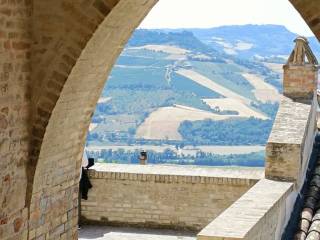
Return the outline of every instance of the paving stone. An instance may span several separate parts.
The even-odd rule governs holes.
[[[158,230],[142,229],[124,228],[120,228],[97,226],[83,226],[79,233],[79,240],[90,240],[94,239],[99,240],[196,240],[195,234],[166,230]]]

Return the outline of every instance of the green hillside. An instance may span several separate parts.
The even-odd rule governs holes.
[[[282,86],[280,73],[265,64],[273,61],[271,57],[263,60],[252,58],[252,54],[227,54],[216,44],[211,44],[207,39],[214,31],[209,31],[207,35],[200,31],[192,29],[189,31],[137,30],[118,59],[110,75],[97,107],[92,121],[93,126],[88,135],[87,146],[117,145],[126,146],[134,144],[139,145],[146,144],[156,146],[163,144],[170,146],[199,145],[264,145],[271,129],[278,106],[278,100],[259,95],[259,86],[266,84],[273,90],[272,95],[281,93]],[[228,158],[221,159],[215,155],[208,155],[204,154],[204,159],[200,158],[195,162],[202,164],[210,162],[210,158],[215,159],[211,165],[217,165],[222,162],[235,164]],[[249,165],[262,164],[261,153],[255,154],[243,155],[240,159],[251,159]],[[104,153],[104,156],[121,159],[133,159],[136,153],[128,152],[122,156]],[[181,164],[195,163],[194,159],[190,156],[184,159],[170,156],[177,162]],[[154,152],[155,161],[168,162],[168,157]],[[255,48],[258,54],[264,54],[260,48]],[[275,31],[283,37],[287,34]],[[235,35],[227,34],[229,40]],[[243,165],[249,163],[244,160]],[[257,36],[257,42],[261,36]],[[219,39],[223,36],[218,34]]]

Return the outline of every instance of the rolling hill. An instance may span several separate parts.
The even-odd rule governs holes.
[[[158,31],[173,32],[180,32],[186,30],[192,32],[199,40],[221,52],[240,57],[247,58],[261,57],[270,61],[283,63],[283,61],[287,59],[285,57],[291,52],[293,45],[293,41],[298,35],[290,31],[285,26],[268,24],[269,25],[231,25],[212,28],[190,29],[172,29],[160,30]],[[316,55],[320,57],[320,49],[318,41],[315,37],[309,37],[308,39],[311,47]]]
[[[98,104],[89,138],[90,141],[111,142],[130,142],[140,140],[153,140],[184,141],[178,128],[182,122],[188,120],[203,120],[207,119],[218,120],[228,119],[257,118],[262,121],[274,118],[258,107],[267,105],[271,108],[276,108],[281,88],[280,74],[260,61],[249,58],[243,58],[224,52],[217,46],[205,40],[215,33],[211,28],[205,35],[205,30],[192,30],[190,31],[171,32],[147,30],[136,30],[117,62],[108,80],[102,96],[110,101],[102,101]],[[224,34],[229,37],[234,37],[234,34]],[[170,125],[168,117],[171,121]]]
[[[247,25],[243,26],[230,26],[208,29],[169,29],[153,30],[137,29],[118,59],[110,75],[94,114],[87,141],[87,145],[94,148],[106,146],[128,146],[133,144],[137,146],[157,146],[165,144],[170,147],[187,145],[191,146],[208,145],[233,146],[264,145],[271,129],[281,95],[282,87],[282,65],[292,49],[295,35],[283,27],[274,25]],[[259,159],[259,166],[262,154],[243,157],[244,164],[248,164],[246,159]],[[173,159],[176,153],[165,153]],[[311,48],[316,39],[310,38]],[[127,159],[119,153],[116,158]],[[199,160],[201,162],[208,162],[211,158]],[[319,48],[314,48],[316,54],[320,53]],[[158,159],[158,153],[153,156]]]

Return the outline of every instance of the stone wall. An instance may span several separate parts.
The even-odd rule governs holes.
[[[301,185],[304,181],[307,166],[312,150],[316,129],[316,120],[317,116],[316,108],[318,103],[315,98],[309,103],[296,102],[289,98],[283,97],[266,147],[266,177],[270,179],[279,180],[294,181]]]
[[[316,94],[318,78],[318,62],[311,49],[306,38],[298,36],[295,40],[295,46],[289,57],[287,62],[284,66],[283,87],[283,92],[284,96],[281,100],[279,109],[270,135],[268,141],[266,149],[266,178],[283,181],[291,181],[297,183],[299,189],[304,182],[307,168],[312,151],[315,134],[317,130],[317,111],[318,103]]]
[[[62,0],[2,0],[0,6],[0,160],[0,239],[69,239],[77,239],[77,196],[81,157],[91,116],[109,73],[117,57],[133,31],[156,2],[156,0],[92,0],[84,1]]]
[[[241,240],[279,240],[290,217],[292,208],[294,204],[297,195],[294,191],[294,183],[279,182],[265,179],[262,179],[229,208],[225,211],[198,234],[198,240],[232,240],[236,239]]]
[[[28,91],[31,71],[30,66],[31,42],[31,35],[29,27],[30,23],[31,9],[32,5],[30,1],[22,1],[18,4],[14,1],[0,1],[0,170],[0,239],[6,239],[8,236],[11,239],[25,239],[27,232],[27,227],[28,209],[25,202],[27,180],[26,167],[28,163],[28,156],[29,144],[28,139],[29,128],[28,124],[29,120],[30,97]]]
[[[253,170],[233,170],[205,167],[148,165],[146,166],[134,165],[98,164],[95,169],[90,171],[90,177],[93,187],[89,192],[89,200],[82,200],[82,219],[86,221],[98,223],[116,225],[114,224],[154,227],[179,228],[186,228],[196,230],[200,230],[238,199],[263,176],[263,169]]]
[[[295,39],[296,45],[287,63],[284,67],[285,71],[284,78],[284,95],[281,100],[278,112],[270,135],[266,147],[266,160],[265,175],[266,179],[261,180],[229,208],[214,220],[198,234],[198,240],[231,240],[235,239],[250,240],[279,240],[281,237],[292,213],[296,199],[305,180],[308,164],[312,153],[314,140],[317,130],[316,126],[317,120],[317,108],[318,104],[315,93],[318,71],[317,61],[314,57],[304,38]],[[312,64],[305,62],[305,53],[309,54],[308,59]]]
[[[77,228],[78,216],[77,212],[78,192],[78,185],[80,170],[81,158],[91,117],[108,75],[113,65],[130,35],[150,9],[156,1],[134,0],[124,0],[118,1],[110,0],[68,1],[56,0],[51,2],[50,8],[46,1],[39,1],[36,6],[50,17],[36,24],[40,28],[45,28],[44,36],[39,33],[39,39],[46,39],[47,34],[53,34],[53,42],[49,43],[48,56],[40,51],[38,56],[42,63],[48,63],[45,69],[49,69],[43,77],[43,91],[35,86],[34,91],[39,92],[39,96],[32,99],[37,103],[32,122],[37,126],[32,136],[38,139],[33,145],[34,152],[31,157],[36,159],[36,167],[32,169],[34,172],[31,191],[29,230],[29,239],[77,239]],[[36,72],[37,76],[42,76],[41,68],[37,68],[40,73]],[[44,26],[52,26],[52,33],[49,28]],[[48,93],[53,93],[54,98],[47,100],[53,95]],[[57,13],[61,17],[54,17]],[[64,78],[58,73],[63,73]]]
[[[132,32],[158,0],[4,0],[0,0],[0,160],[0,239],[77,239],[77,184],[80,166],[80,160],[91,115],[94,110],[98,98],[113,64]],[[318,0],[290,0],[302,15],[316,35],[320,39],[319,17],[320,5]]]
[[[266,167],[265,171],[266,177],[275,181],[265,179],[261,180],[229,208],[215,219],[199,233],[198,240],[231,240],[235,239],[250,240],[279,240],[281,237],[291,215],[298,193],[304,182],[306,172],[312,150],[316,130],[315,126],[316,120],[316,101],[314,98],[311,104],[295,102],[288,98],[284,97],[281,102],[271,134],[269,138],[266,150]],[[291,183],[281,181],[292,181]]]

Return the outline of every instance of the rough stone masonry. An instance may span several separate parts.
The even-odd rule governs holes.
[[[77,239],[77,199],[80,159],[91,114],[94,108],[108,74],[116,58],[132,32],[154,4],[156,1],[134,0],[119,1],[115,0],[0,0],[0,160],[0,239]]]
[[[8,240],[21,239],[77,239],[77,186],[80,164],[80,158],[91,116],[108,74],[121,50],[133,31],[156,2],[156,0],[0,0],[0,177],[0,239]],[[320,7],[319,0],[291,0],[293,4],[300,12],[315,34],[320,38]]]

